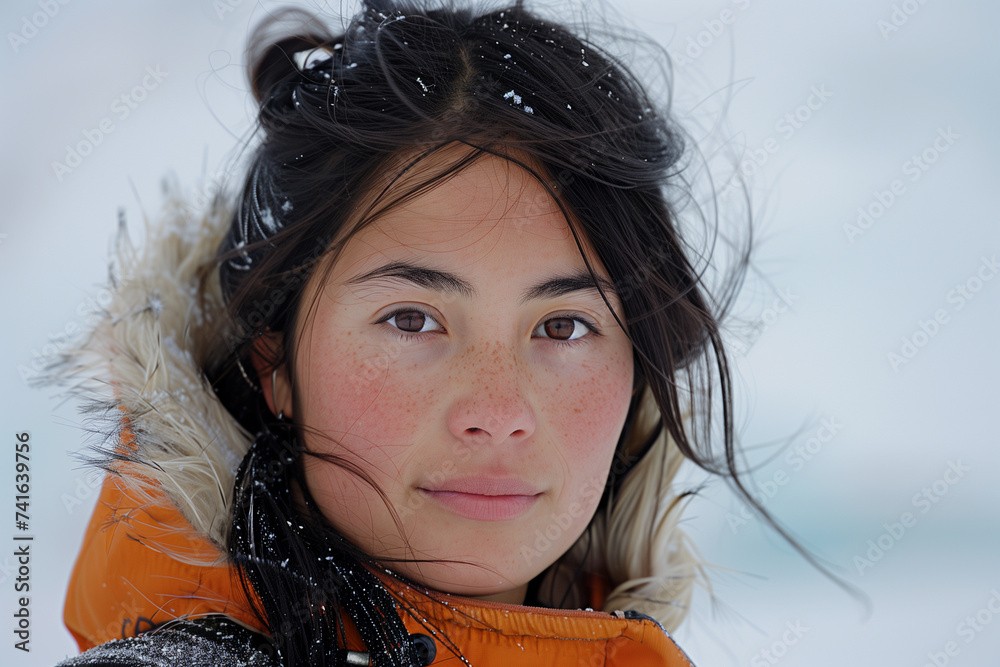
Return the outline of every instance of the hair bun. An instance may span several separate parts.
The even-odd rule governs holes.
[[[263,104],[281,83],[294,80],[301,72],[294,57],[296,53],[332,43],[333,39],[325,30],[322,22],[309,12],[295,8],[289,8],[269,16],[256,27],[249,41],[250,49],[247,54],[248,78],[253,94],[259,104]]]

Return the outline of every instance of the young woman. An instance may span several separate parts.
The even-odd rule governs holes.
[[[439,665],[689,665],[668,634],[683,618],[699,567],[677,526],[682,499],[670,482],[684,456],[715,471],[706,438],[714,426],[734,472],[729,377],[717,319],[731,292],[709,295],[680,235],[670,196],[684,195],[682,137],[624,66],[595,45],[517,5],[488,11],[369,2],[342,34],[329,34],[314,18],[291,12],[272,18],[250,40],[251,83],[259,105],[260,138],[240,193],[197,213],[175,197],[141,254],[123,244],[115,301],[86,343],[57,370],[58,378],[99,400],[109,441],[94,460],[109,473],[75,568],[66,604],[66,623],[86,652],[63,665]],[[292,36],[272,36],[291,19],[300,22]]]

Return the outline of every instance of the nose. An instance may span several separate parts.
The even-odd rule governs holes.
[[[448,416],[448,428],[453,436],[470,444],[515,444],[525,441],[534,433],[536,424],[534,411],[526,391],[529,378],[524,368],[526,364],[520,362],[512,348],[501,345],[486,345],[484,349],[470,349],[458,363],[455,376],[461,378],[456,384],[456,390]]]

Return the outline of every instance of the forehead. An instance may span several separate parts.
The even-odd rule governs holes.
[[[555,271],[586,266],[576,239],[563,212],[554,198],[536,176],[512,161],[489,154],[480,154],[476,160],[384,211],[357,232],[346,245],[336,263],[334,274],[339,276],[371,268],[388,260],[420,258],[433,265],[447,263],[451,268],[476,267],[515,277],[525,271]],[[439,173],[471,150],[463,146],[445,148],[416,164],[394,188],[404,192]],[[600,276],[607,275],[577,226],[577,234],[591,264]]]

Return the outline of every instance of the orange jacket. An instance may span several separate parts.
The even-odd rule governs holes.
[[[156,549],[165,545],[210,559],[219,554],[209,541],[192,536],[191,529],[179,512],[167,502],[154,507],[143,506],[127,492],[117,477],[108,475],[85,536],[83,546],[72,573],[65,608],[65,622],[83,651],[108,640],[135,636],[175,618],[216,613],[226,615],[259,632],[268,633],[250,612],[229,566],[204,566],[185,564]],[[523,667],[573,665],[688,667],[691,663],[664,630],[654,620],[625,618],[602,612],[549,609],[487,602],[446,595],[439,596],[444,605],[413,595],[406,597],[437,625],[472,665],[518,665]],[[410,633],[427,632],[420,623],[404,613],[403,620]],[[453,657],[448,648],[438,641],[436,665]],[[400,582],[386,581],[394,592],[405,597],[408,591]],[[359,640],[350,649],[364,650]]]

